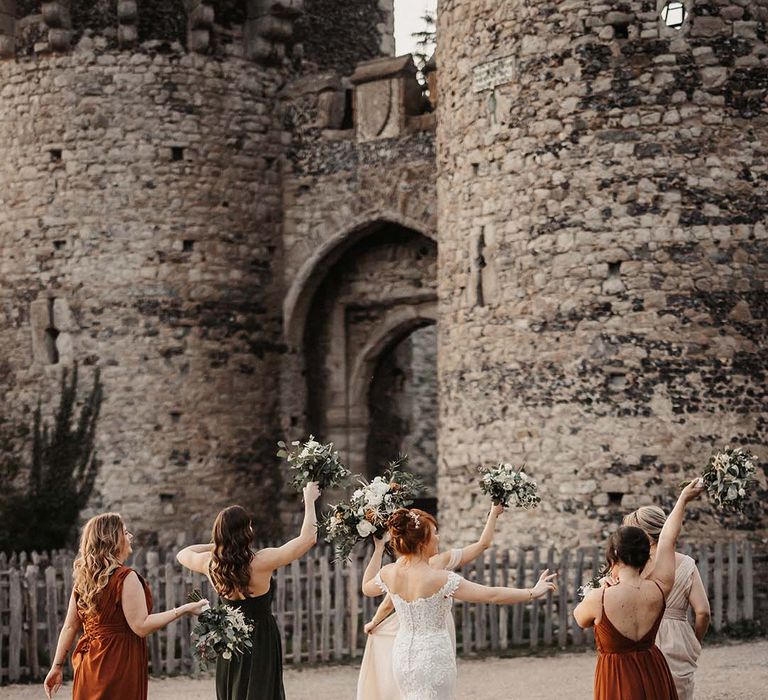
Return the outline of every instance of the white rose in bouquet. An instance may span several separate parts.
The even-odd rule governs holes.
[[[367,520],[361,520],[357,525],[357,531],[361,538],[365,538],[371,535],[376,531],[376,527]]]

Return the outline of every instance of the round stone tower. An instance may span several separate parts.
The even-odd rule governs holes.
[[[40,397],[50,413],[57,403],[58,380],[63,369],[78,363],[81,377],[92,378],[94,366],[100,367],[106,398],[96,431],[100,469],[92,509],[118,509],[149,540],[174,538],[180,527],[207,529],[217,508],[235,498],[254,509],[264,538],[273,533],[277,521],[274,443],[278,436],[278,365],[281,348],[281,193],[278,167],[286,139],[274,108],[301,2],[204,2],[193,0],[35,2],[0,0],[0,340],[0,379],[5,419],[26,422]]]
[[[502,460],[523,463],[539,481],[544,502],[537,512],[510,514],[504,522],[517,543],[548,538],[557,543],[589,542],[619,521],[620,515],[644,503],[670,504],[681,477],[695,475],[715,447],[741,443],[766,461],[766,311],[768,187],[768,48],[765,43],[768,2],[628,1],[622,3],[442,0],[439,9],[438,58],[440,92],[438,104],[440,503],[450,534],[478,524],[483,505],[464,484],[477,465]],[[706,509],[689,537],[713,523]],[[735,527],[765,528],[764,514]]]

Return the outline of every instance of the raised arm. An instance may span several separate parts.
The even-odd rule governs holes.
[[[181,616],[190,614],[199,615],[208,603],[205,599],[192,603],[188,603],[173,609],[158,613],[148,614],[144,589],[136,573],[131,571],[124,580],[121,600],[124,614],[129,626],[134,633],[142,638],[164,627]]]
[[[471,562],[492,545],[495,532],[496,524],[498,517],[503,513],[504,509],[502,505],[493,505],[490,511],[484,528],[480,538],[478,541],[463,548],[459,567]],[[430,565],[439,569],[444,569],[448,567],[451,554],[450,552],[442,552],[430,558]]]
[[[48,698],[52,698],[61,686],[63,678],[63,667],[70,649],[82,626],[77,611],[74,590],[69,601],[66,617],[59,636],[56,650],[51,668],[44,682],[44,688]]]
[[[187,547],[177,553],[176,558],[181,565],[193,571],[204,574],[208,574],[208,569],[214,544],[195,544]]]
[[[376,597],[382,595],[382,591],[378,585],[373,580],[382,568],[382,560],[385,549],[385,540],[374,538],[374,550],[370,560],[364,572],[362,582],[362,593],[368,597]]]
[[[693,575],[692,587],[689,596],[689,602],[693,610],[695,617],[694,627],[696,636],[699,642],[702,642],[710,625],[711,615],[710,607],[708,599],[698,568],[695,568]]]
[[[549,574],[549,570],[545,570],[534,587],[529,589],[521,589],[506,587],[490,587],[467,581],[463,579],[454,593],[454,599],[467,602],[503,604],[513,604],[527,602],[536,598],[544,597],[548,592],[557,590],[554,580],[557,574]]]
[[[304,516],[299,536],[276,548],[266,548],[259,551],[258,556],[253,562],[258,567],[272,570],[289,564],[305,555],[317,542],[317,518],[315,504],[320,495],[320,490],[317,482],[310,482],[303,488]]]
[[[661,586],[667,595],[674,584],[676,566],[675,557],[675,550],[677,539],[680,533],[687,504],[700,495],[703,490],[699,479],[695,479],[683,489],[672,511],[667,518],[659,536],[654,563],[652,576]]]

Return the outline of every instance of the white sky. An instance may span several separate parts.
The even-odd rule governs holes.
[[[410,34],[422,30],[425,24],[419,20],[427,10],[435,12],[437,0],[395,0],[394,4],[395,10],[395,34],[396,56],[414,52],[416,47],[415,40]]]

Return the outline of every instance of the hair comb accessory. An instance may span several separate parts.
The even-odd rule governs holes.
[[[414,521],[414,525],[416,528],[420,528],[420,516],[416,513],[410,510],[409,515],[413,520]]]

